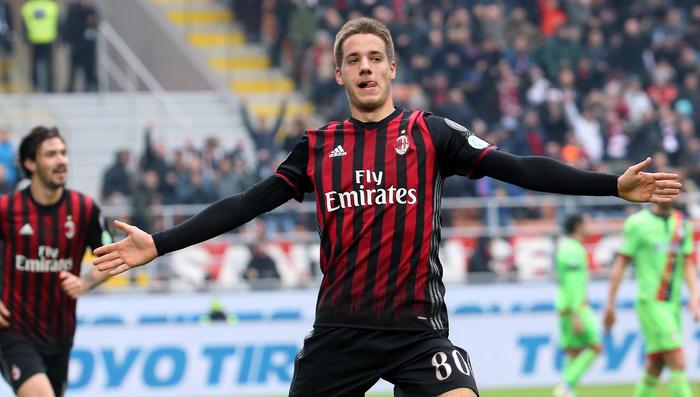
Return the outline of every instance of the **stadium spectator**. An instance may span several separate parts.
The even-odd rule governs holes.
[[[209,306],[207,313],[200,317],[199,322],[201,324],[226,323],[230,325],[234,325],[238,323],[239,319],[235,314],[228,314],[225,309],[223,303],[221,299],[217,297],[212,299]]]
[[[8,170],[4,164],[0,164],[0,194],[8,193],[15,190],[15,183],[10,181],[7,176],[8,174]]]
[[[96,53],[98,32],[99,16],[92,0],[73,0],[68,6],[64,24],[63,39],[70,46],[69,70],[68,81],[66,91],[71,92],[75,91],[75,83],[78,72],[82,71],[84,83],[82,91],[97,91],[98,87],[96,64]]]
[[[131,220],[133,223],[157,230],[160,230],[159,219],[158,215],[160,206],[164,203],[159,187],[159,178],[157,172],[153,170],[146,170],[142,173],[140,173],[133,193],[131,196]]]
[[[4,126],[0,126],[0,164],[4,166],[6,172],[5,177],[6,182],[15,185],[19,180],[19,173],[17,168],[15,147],[11,142],[8,128]]]
[[[112,204],[123,203],[125,199],[131,195],[132,187],[132,176],[128,167],[130,162],[131,154],[129,150],[123,149],[116,153],[114,163],[108,167],[103,176],[101,194],[101,200],[106,204]]]
[[[266,252],[262,243],[259,241],[250,246],[250,258],[243,275],[243,279],[247,280],[250,285],[254,288],[270,289],[278,287],[280,283],[280,275],[273,260]]]
[[[251,139],[255,144],[256,150],[266,150],[270,153],[275,153],[277,145],[277,136],[285,119],[287,111],[287,99],[281,101],[276,120],[271,127],[268,123],[268,119],[264,116],[257,117],[255,125],[251,119],[250,113],[246,100],[241,100],[240,105],[240,110],[245,129]]]
[[[202,164],[201,159],[197,157],[193,157],[186,173],[180,175],[178,181],[176,188],[176,199],[178,203],[187,204],[205,204],[210,203],[216,200],[216,193],[214,189],[213,182],[207,174]]]
[[[570,125],[577,139],[582,145],[585,150],[586,157],[590,159],[592,163],[597,164],[602,160],[604,154],[603,139],[601,132],[601,127],[599,121],[595,119],[590,108],[586,108],[580,113],[571,93],[566,93],[564,96],[564,108],[567,121]]]
[[[54,92],[53,47],[58,38],[59,20],[59,8],[55,0],[27,0],[22,6],[21,12],[26,39],[31,51],[31,81],[36,92]]]
[[[176,187],[178,180],[178,175],[182,175],[182,169],[177,169],[172,164],[167,161],[166,155],[167,151],[165,145],[161,142],[154,144],[152,136],[154,125],[150,122],[146,124],[144,134],[144,153],[140,162],[140,169],[145,172],[150,171],[154,171],[156,175],[156,179],[157,191],[160,198],[159,202],[163,204],[168,204],[176,202]]]
[[[1,0],[0,3],[0,79],[4,85],[3,89],[6,91],[10,91],[10,58],[13,53],[15,36],[12,8],[8,0]]]
[[[242,158],[226,156],[221,162],[215,186],[216,194],[220,198],[243,192],[247,187],[252,185],[256,180],[254,176],[249,171],[246,163]]]

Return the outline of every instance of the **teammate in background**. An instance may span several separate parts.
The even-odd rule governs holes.
[[[678,193],[677,175],[661,173],[651,174],[641,172],[651,159],[629,168],[623,176],[586,172],[545,157],[521,157],[503,153],[453,121],[418,110],[406,111],[394,107],[390,83],[396,76],[393,41],[387,27],[374,19],[360,18],[346,23],[338,32],[334,46],[337,84],[344,86],[350,103],[351,118],[307,132],[274,174],[243,193],[220,200],[182,224],[152,236],[132,226],[117,221],[117,227],[129,234],[125,240],[97,249],[96,267],[113,275],[152,261],[155,257],[201,242],[237,227],[293,198],[302,201],[305,192],[315,194],[320,238],[322,279],[314,326],[296,360],[290,397],[362,396],[380,378],[395,384],[395,395],[409,397],[467,397],[479,395],[467,353],[448,340],[448,323],[438,250],[440,231],[440,205],[443,179],[453,174],[476,178],[486,175],[535,190],[567,194],[616,195],[631,201],[670,202]]]
[[[555,258],[558,284],[557,308],[560,318],[560,330],[561,334],[560,345],[566,354],[566,358],[563,370],[563,383],[554,390],[554,397],[575,397],[575,388],[582,375],[586,372],[601,350],[601,343],[598,322],[595,315],[587,303],[587,290],[589,275],[589,267],[588,256],[583,242],[588,232],[587,227],[587,217],[577,214],[567,218],[564,225],[566,236],[560,242]]]
[[[670,370],[669,386],[673,397],[691,397],[692,393],[685,372],[685,361],[682,348],[683,340],[681,329],[681,282],[685,276],[689,291],[688,308],[696,321],[700,320],[700,311],[695,266],[691,258],[693,251],[693,230],[690,222],[683,213],[669,204],[656,204],[650,209],[644,209],[628,217],[624,225],[624,242],[613,266],[604,320],[606,330],[610,330],[615,321],[615,305],[616,295],[627,264],[634,259],[637,284],[636,308],[646,345],[647,356],[644,375],[635,388],[634,397],[654,397],[662,369],[667,366]]]
[[[106,279],[108,275],[94,268],[80,278],[81,263],[87,246],[96,248],[112,240],[100,215],[100,210],[90,197],[65,188],[69,163],[64,139],[56,128],[40,127],[35,128],[22,140],[19,150],[20,165],[31,182],[26,189],[0,196],[0,237],[4,242],[2,276],[0,283],[0,371],[19,397],[61,397],[66,387],[70,350],[72,346],[76,323],[76,299]]]

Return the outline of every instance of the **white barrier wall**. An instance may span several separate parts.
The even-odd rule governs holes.
[[[211,297],[204,295],[180,296],[106,296],[86,297],[81,301],[79,311],[84,323],[79,327],[72,356],[67,396],[118,396],[131,397],[170,396],[175,397],[285,395],[292,376],[294,357],[311,326],[316,291],[287,291],[278,293],[247,293],[220,296],[232,312],[261,313],[235,325],[205,325],[182,321],[203,312]],[[448,286],[448,304],[451,310],[451,340],[469,351],[478,383],[482,389],[534,385],[548,386],[557,383],[561,357],[557,350],[558,324],[553,307],[554,285],[524,285],[458,286]],[[605,352],[584,379],[584,383],[616,383],[637,381],[642,368],[643,348],[635,314],[630,304],[634,290],[630,282],[621,289],[621,305],[615,330],[604,338]],[[700,368],[699,333],[687,317],[685,331],[688,374],[694,378]],[[596,283],[590,289],[593,303],[604,299],[607,283]],[[271,312],[298,313],[289,320],[272,320]],[[121,321],[121,325],[100,325],[99,318],[108,318]],[[153,318],[166,319],[165,323],[152,322]],[[378,389],[391,390],[388,384],[382,384]],[[139,322],[144,317],[152,320]]]

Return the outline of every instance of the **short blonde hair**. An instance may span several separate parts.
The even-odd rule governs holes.
[[[390,31],[384,23],[371,18],[363,17],[346,22],[341,28],[336,35],[334,46],[334,55],[337,68],[341,66],[343,57],[342,46],[345,40],[349,37],[356,34],[373,34],[382,39],[385,43],[387,59],[390,63],[394,61],[394,46]]]

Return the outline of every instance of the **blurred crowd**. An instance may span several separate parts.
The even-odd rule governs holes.
[[[335,83],[332,47],[335,33],[347,19],[367,14],[388,24],[394,37],[399,73],[393,89],[397,106],[422,108],[454,120],[508,152],[524,155],[545,155],[588,169],[619,173],[634,162],[653,156],[656,169],[677,169],[686,179],[686,188],[693,190],[700,184],[700,70],[700,4],[682,0],[640,0],[620,2],[597,0],[446,0],[431,2],[412,0],[276,0],[254,1],[232,0],[234,14],[251,41],[261,41],[269,47],[272,61],[293,75],[302,91],[312,100],[323,119],[346,119],[349,115],[344,91]],[[129,174],[129,153],[118,152],[114,165],[105,173],[103,200],[110,202],[123,196],[133,203],[135,218],[145,225],[152,224],[146,209],[152,204],[203,204],[240,191],[271,174],[310,123],[301,117],[287,118],[284,100],[275,120],[252,116],[243,98],[240,111],[255,154],[253,160],[243,155],[245,143],[233,148],[222,148],[216,138],[168,152],[146,134],[146,150],[139,162],[139,173]],[[532,194],[487,178],[471,183],[452,177],[445,185],[445,197],[522,196]],[[501,225],[520,219],[554,218],[551,211],[541,206],[519,209],[502,208],[499,213]],[[457,210],[445,218],[447,225],[483,222],[483,213]],[[280,215],[270,226],[271,230],[293,230],[300,220]]]
[[[450,0],[427,2],[416,0],[270,0],[255,2],[233,0],[233,8],[250,37],[267,43],[272,59],[290,72],[324,118],[339,120],[348,117],[345,93],[335,84],[332,48],[335,33],[346,20],[367,14],[389,25],[397,52],[398,76],[393,88],[397,106],[424,108],[465,125],[504,150],[523,155],[548,155],[585,168],[621,173],[630,163],[652,155],[658,168],[675,167],[697,185],[700,181],[700,140],[696,134],[700,126],[699,56],[700,44],[700,4],[691,0],[636,0],[613,2],[601,0]],[[523,193],[486,181],[475,184],[448,185],[446,194],[484,196]]]

